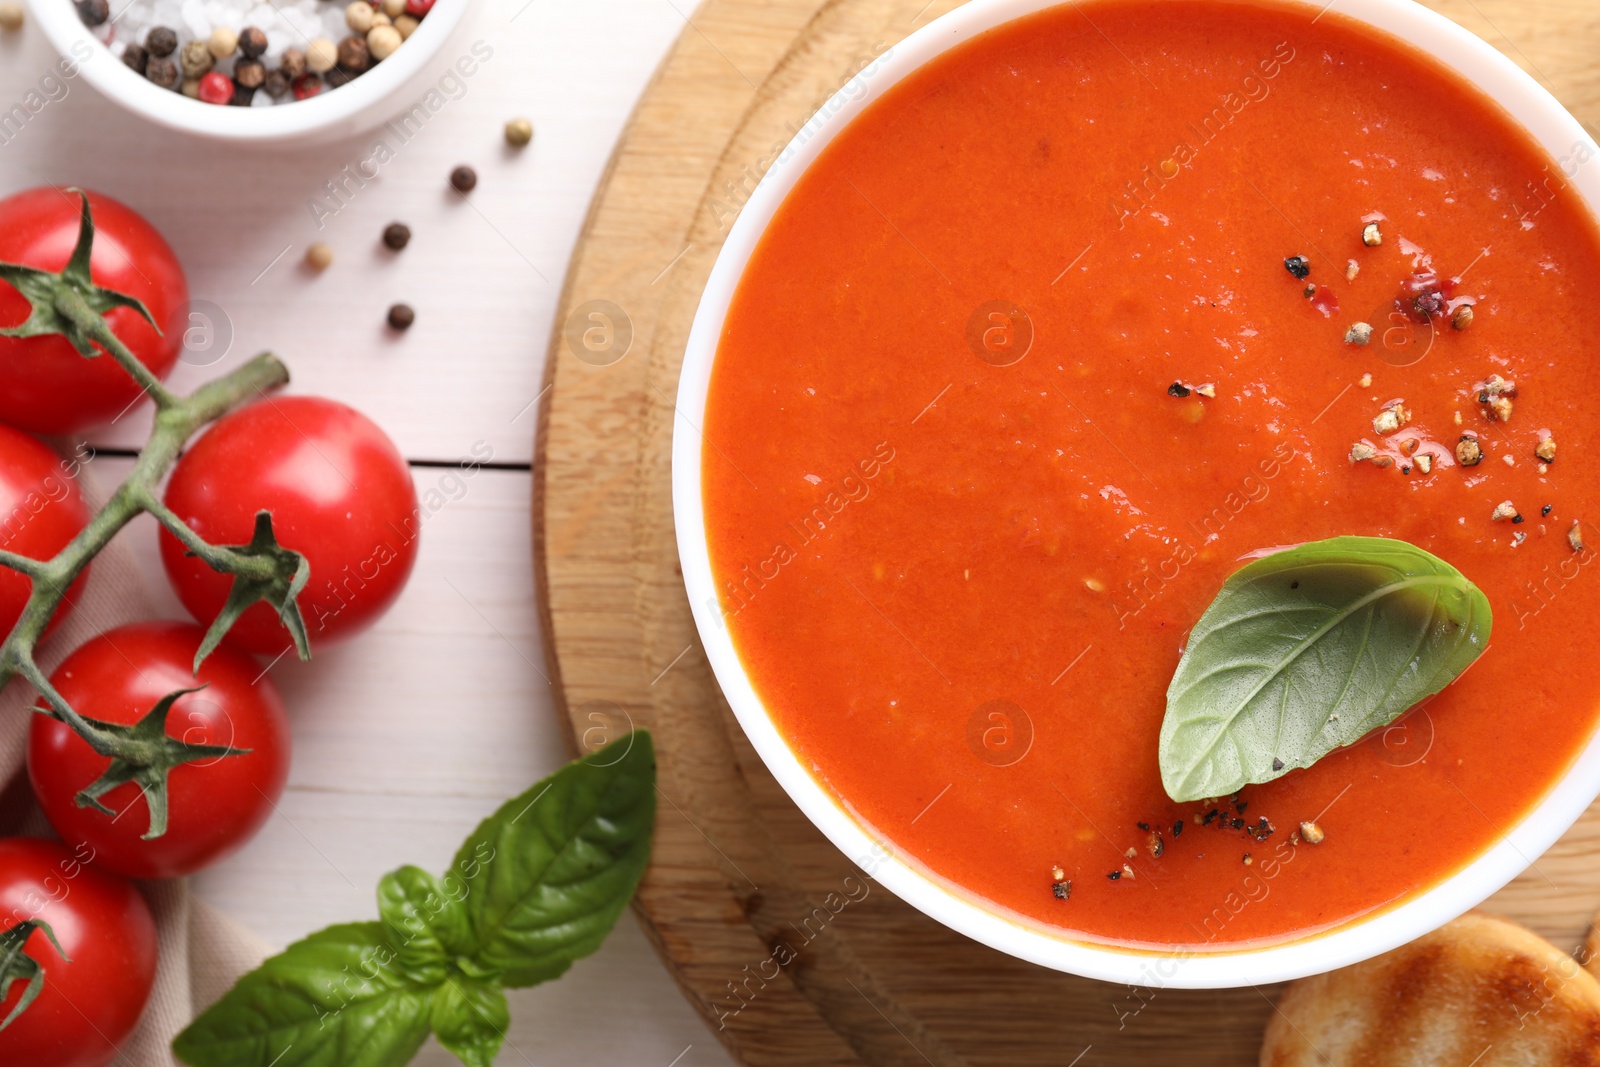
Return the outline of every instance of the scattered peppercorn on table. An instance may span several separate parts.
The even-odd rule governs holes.
[[[410,461],[423,514],[418,565],[400,602],[370,635],[299,665],[291,657],[271,668],[291,713],[297,750],[281,810],[245,850],[195,880],[198,893],[275,947],[326,925],[375,914],[371,886],[401,862],[443,869],[463,836],[504,800],[567,761],[566,744],[545,677],[528,539],[529,474],[546,342],[571,245],[619,132],[659,59],[684,23],[662,0],[477,4],[422,86],[444,102],[424,127],[402,139],[384,128],[314,148],[237,149],[146,126],[58,67],[59,58],[24,10],[0,1],[0,191],[76,183],[133,204],[171,241],[192,283],[185,351],[171,384],[184,392],[268,348],[293,366],[292,389],[357,404],[390,434]],[[512,1027],[500,1062],[670,1064],[697,1067],[731,1062],[671,982],[631,917],[599,952],[558,982],[512,994]],[[261,41],[219,25],[201,42],[182,19],[192,5],[162,0],[145,6],[175,37],[140,35],[138,46],[173,69],[163,76],[215,103],[239,104],[240,86],[260,96],[337,68],[337,58],[303,46],[303,57]],[[146,407],[95,436],[91,475],[105,488],[126,474],[150,424]],[[186,617],[161,578],[153,524],[131,531],[159,616]],[[431,1043],[414,1062],[437,1067],[457,1061]],[[623,1012],[627,1023],[599,1022],[598,1004]],[[480,41],[472,76],[455,63]],[[367,32],[365,47],[381,60],[384,40]],[[322,12],[344,12],[337,0],[317,0]],[[404,333],[390,307],[408,307]]]

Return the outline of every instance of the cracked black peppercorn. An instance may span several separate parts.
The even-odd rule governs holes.
[[[338,66],[350,75],[357,75],[365,72],[371,64],[371,59],[367,44],[363,38],[352,35],[342,39],[337,46],[337,54]]]
[[[75,7],[82,22],[87,26],[94,27],[105,23],[109,16],[109,5],[108,0],[77,0]]]
[[[163,26],[158,26],[151,29],[148,33],[145,40],[145,48],[150,55],[156,57],[165,57],[170,55],[176,50],[178,43],[177,34],[173,29]]]
[[[1180,382],[1176,381],[1167,387],[1167,393],[1172,396],[1179,398],[1183,398],[1187,397],[1191,394],[1191,390]]]
[[[234,69],[234,78],[239,85],[252,90],[259,88],[264,84],[267,72],[263,63],[254,59],[243,59],[236,62]]]
[[[408,305],[401,302],[390,307],[387,316],[388,326],[397,331],[404,331],[410,328],[415,319],[415,311]]]
[[[1303,256],[1297,255],[1284,259],[1284,265],[1289,273],[1298,279],[1304,279],[1309,275],[1310,269],[1309,261]]]
[[[260,27],[244,27],[239,33],[238,47],[245,57],[251,59],[256,59],[266,52],[268,45],[267,34]]]
[[[394,251],[403,250],[407,245],[411,237],[411,230],[404,224],[397,221],[388,225],[383,232],[382,239],[385,246]]]
[[[158,56],[153,56],[147,60],[145,71],[147,80],[163,88],[173,89],[178,86],[181,80],[180,72],[176,63],[169,58]]]
[[[460,193],[467,193],[474,189],[477,183],[477,176],[473,168],[464,164],[453,169],[450,175],[450,185]]]

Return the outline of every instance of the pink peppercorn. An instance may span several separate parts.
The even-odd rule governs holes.
[[[419,19],[425,17],[431,10],[437,0],[406,0],[405,13]]]
[[[304,100],[319,95],[323,88],[322,78],[316,73],[308,71],[294,79],[292,83],[292,92],[295,100]]]
[[[199,99],[206,103],[216,105],[226,105],[231,102],[234,94],[234,84],[231,78],[219,72],[211,71],[200,78],[198,91]]]

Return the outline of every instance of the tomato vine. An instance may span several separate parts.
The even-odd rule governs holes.
[[[112,357],[153,400],[156,410],[153,429],[132,470],[78,535],[53,557],[44,561],[0,549],[0,564],[29,577],[33,586],[22,615],[0,646],[0,690],[20,676],[38,690],[46,705],[35,710],[64,722],[111,763],[103,775],[76,795],[79,806],[98,806],[100,795],[129,780],[139,784],[152,814],[147,839],[165,833],[167,774],[184,763],[242,754],[238,749],[191,744],[170,736],[165,729],[166,709],[184,690],[162,699],[136,728],[118,727],[82,716],[54,688],[36,660],[37,647],[72,584],[94,558],[137,515],[148,512],[192,554],[233,580],[228,601],[211,626],[193,661],[196,670],[246,609],[261,600],[273,605],[303,660],[311,656],[297,597],[310,579],[306,557],[277,544],[269,511],[258,512],[252,540],[240,545],[209,544],[162,502],[156,489],[190,438],[210,422],[290,381],[287,367],[272,353],[262,353],[184,397],[171,392],[118,338],[103,316],[114,308],[129,307],[160,330],[147,308],[136,298],[94,285],[89,272],[95,229],[88,195],[74,189],[81,202],[79,235],[66,267],[54,273],[18,264],[0,263],[0,276],[26,298],[32,311],[21,324],[0,330],[0,336],[19,338],[60,335],[86,359]]]

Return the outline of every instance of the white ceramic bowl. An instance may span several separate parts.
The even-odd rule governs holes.
[[[78,61],[79,75],[114,103],[157,125],[213,139],[241,143],[317,142],[364,132],[416,102],[412,97],[435,57],[468,8],[470,0],[439,0],[409,39],[388,58],[341,88],[326,91],[311,99],[266,107],[238,107],[209,105],[155,85],[117,60],[81,21],[71,0],[29,0],[32,15],[61,56]]]
[[[813,823],[843,852],[863,866],[885,887],[932,918],[988,946],[1043,966],[1090,977],[1151,987],[1217,988],[1287,980],[1352,964],[1413,940],[1477,905],[1525,869],[1568,829],[1600,792],[1600,730],[1535,810],[1498,843],[1458,873],[1393,910],[1291,943],[1251,950],[1162,954],[1083,943],[1019,924],[891,854],[812,777],[777,730],[745,672],[729,633],[721,624],[705,533],[702,493],[702,426],[710,374],[729,304],[751,254],[789,189],[834,136],[896,81],[946,50],[991,27],[1054,4],[1059,0],[975,0],[913,33],[879,61],[882,65],[830,99],[781,161],[766,173],[733,227],[705,287],[687,346],[677,402],[680,413],[673,444],[672,471],[676,529],[686,589],[710,664],[739,722],[771,772]],[[1573,166],[1571,160],[1600,158],[1600,151],[1574,118],[1530,77],[1478,37],[1410,0],[1338,0],[1337,10],[1400,38],[1452,67],[1497,101],[1550,152],[1592,208],[1600,202],[1600,166]],[[1314,17],[1323,4],[1292,0]]]

